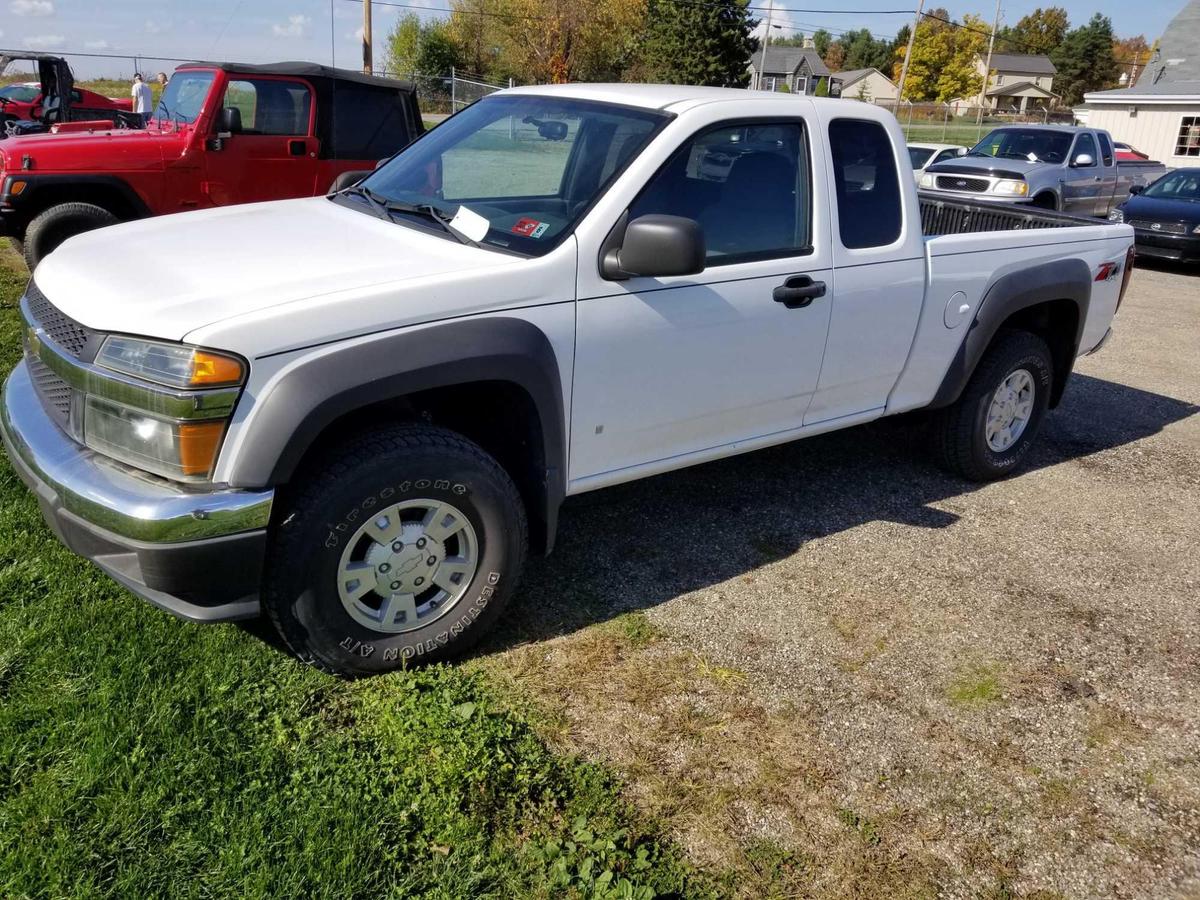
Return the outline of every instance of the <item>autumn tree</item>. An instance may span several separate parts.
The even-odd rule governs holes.
[[[1097,12],[1088,23],[1068,32],[1063,41],[1051,57],[1056,69],[1055,88],[1065,105],[1074,106],[1082,102],[1085,93],[1106,88],[1116,80],[1119,72],[1113,53],[1114,38],[1111,20]]]
[[[940,102],[976,96],[982,88],[982,77],[976,69],[976,58],[986,52],[988,26],[979,16],[967,14],[960,25],[952,24],[947,10],[939,8],[926,15],[917,27],[903,100]],[[902,59],[905,48],[899,50]]]
[[[399,18],[387,38],[387,66],[389,71],[403,75],[412,73],[428,75],[444,75],[462,64],[462,54],[445,21],[422,22],[414,12]]]
[[[1113,45],[1114,59],[1118,67],[1118,80],[1114,80],[1110,87],[1120,86],[1119,75],[1124,72],[1127,76],[1127,84],[1131,87],[1137,74],[1143,70],[1151,57],[1151,48],[1143,34],[1131,38],[1115,39]]]
[[[828,69],[832,72],[838,72],[846,68],[844,64],[845,63],[846,49],[840,41],[833,41],[828,47],[823,59]]]
[[[758,22],[748,11],[748,0],[711,0],[705,3],[683,3],[676,0],[649,0],[643,44],[635,70],[635,77],[646,81],[733,87],[744,87],[749,83],[748,63],[760,45],[752,33]]]
[[[1050,55],[1062,44],[1069,27],[1068,14],[1062,7],[1052,6],[1043,9],[1039,7],[1019,20],[1015,26],[1002,28],[997,34],[997,47],[1003,51],[1019,53]]]

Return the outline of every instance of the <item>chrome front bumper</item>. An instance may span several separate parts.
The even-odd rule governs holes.
[[[49,417],[36,393],[26,362],[20,363],[7,379],[0,408],[0,433],[15,470],[36,495],[46,520],[69,548],[89,558],[134,592],[184,618],[206,621],[247,617],[258,613],[258,581],[274,492],[225,489],[197,490],[138,473],[72,441]]]

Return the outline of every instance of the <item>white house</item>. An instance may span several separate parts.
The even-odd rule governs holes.
[[[1171,167],[1200,166],[1200,0],[1191,0],[1170,24],[1160,40],[1158,51],[1140,74],[1135,85],[1127,88],[1087,93],[1084,98],[1088,109],[1087,121],[1089,126],[1108,130],[1116,141],[1125,142]]]
[[[875,67],[865,69],[851,70],[834,73],[833,78],[840,83],[840,96],[847,99],[858,99],[870,102],[894,102],[898,97],[898,86]]]
[[[990,71],[985,56],[976,56],[976,71],[983,79],[984,88],[981,94],[982,105],[1001,111],[1025,111],[1033,109],[1048,109],[1057,99],[1053,86],[1056,69],[1050,59],[1045,55],[993,53],[990,62]]]

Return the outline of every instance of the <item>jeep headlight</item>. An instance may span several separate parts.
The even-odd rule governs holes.
[[[142,470],[177,480],[191,481],[208,479],[211,475],[238,392],[246,376],[246,365],[237,357],[185,345],[114,335],[106,338],[96,358],[95,365],[133,379],[105,381],[103,389],[89,391],[84,404],[83,441],[91,449]]]
[[[1123,211],[1119,208],[1113,208],[1108,215],[1108,221],[1115,223],[1124,223],[1124,216]]]
[[[1015,196],[1024,196],[1029,192],[1028,184],[1022,180],[1002,180],[997,181],[993,189],[994,193]]]
[[[923,173],[920,180],[920,187],[925,188],[930,188],[934,187],[935,180],[933,175],[929,173]]]

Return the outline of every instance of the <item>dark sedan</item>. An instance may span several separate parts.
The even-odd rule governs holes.
[[[1186,262],[1200,262],[1200,168],[1186,168],[1172,171],[1141,190],[1135,190],[1129,199],[1109,215],[1110,220],[1130,224],[1134,227],[1136,251],[1139,256]]]

